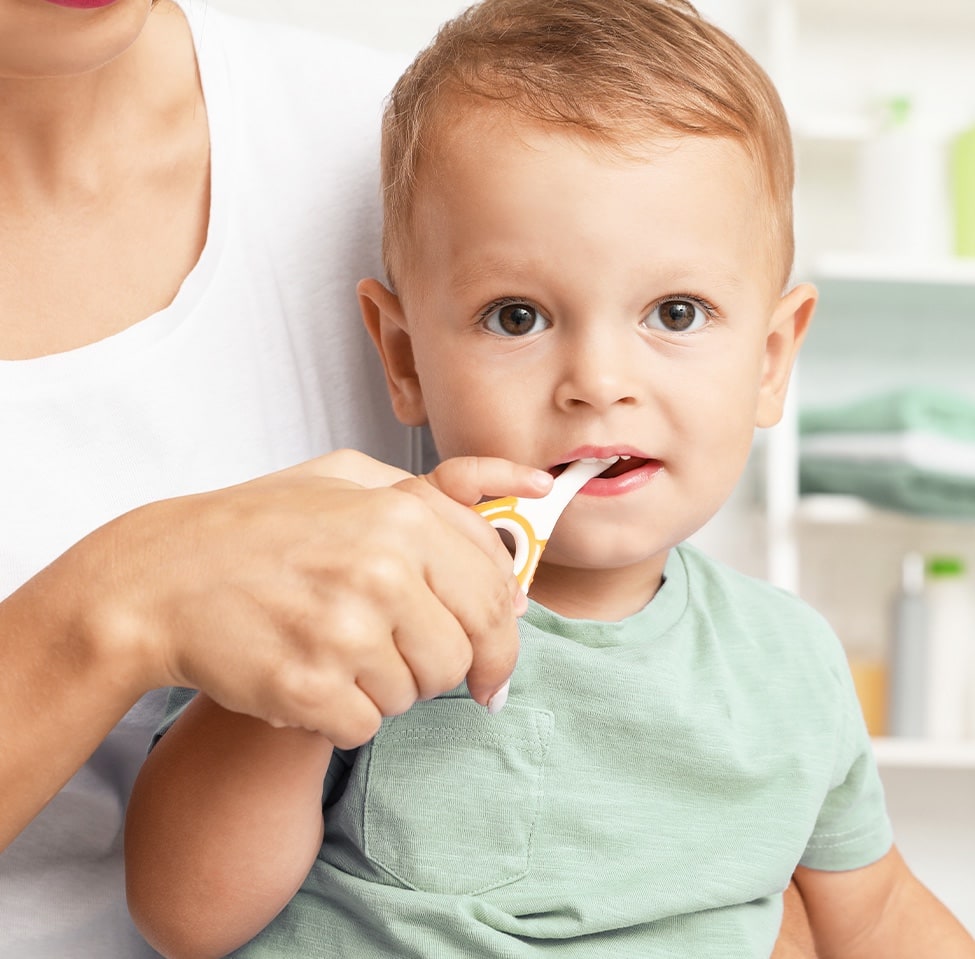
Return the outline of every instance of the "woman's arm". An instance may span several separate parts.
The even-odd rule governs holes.
[[[149,943],[172,959],[201,959],[224,956],[253,937],[272,920],[297,891],[317,855],[323,837],[322,786],[333,745],[317,733],[293,729],[274,729],[261,721],[224,710],[205,696],[197,696],[152,752],[138,777],[128,809],[125,840],[127,895],[133,919]]]
[[[139,652],[128,647],[111,622],[111,608],[99,595],[101,589],[110,589],[110,572],[100,568],[105,558],[101,541],[110,537],[104,534],[67,553],[0,604],[0,797],[0,852],[6,847],[98,747],[101,741],[148,687],[142,671]]]
[[[523,601],[507,554],[495,532],[466,506],[486,494],[536,495],[547,491],[548,475],[499,460],[456,461],[439,476],[439,488],[354,452],[340,451],[288,470],[223,490],[159,502],[134,510],[91,533],[0,604],[0,849],[7,845],[89,756],[129,707],[148,689],[174,685],[201,689],[224,707],[270,723],[319,731],[341,747],[357,746],[374,734],[383,714],[401,711],[416,699],[452,688],[467,675],[473,696],[483,703],[507,680],[517,655],[516,613]]]

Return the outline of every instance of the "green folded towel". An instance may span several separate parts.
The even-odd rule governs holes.
[[[937,390],[912,388],[869,397],[842,405],[805,410],[800,415],[800,489],[802,493],[837,493],[857,496],[878,506],[917,514],[956,518],[975,518],[975,403],[969,397]]]
[[[960,394],[929,388],[905,388],[835,406],[804,410],[800,414],[800,433],[804,435],[816,433],[881,433],[915,431],[932,434],[975,444],[975,399]]]

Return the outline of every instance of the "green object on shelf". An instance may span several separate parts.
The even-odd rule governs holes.
[[[956,137],[951,148],[951,187],[954,218],[954,246],[956,255],[963,257],[975,257],[975,125]]]
[[[944,577],[963,576],[965,572],[965,565],[963,560],[956,556],[945,556],[932,556],[927,559],[925,571],[928,576],[935,577]]]
[[[975,519],[975,403],[967,396],[926,388],[906,388],[837,405],[800,412],[800,490],[803,494],[820,493],[852,495],[880,507],[908,513],[957,519]]]
[[[902,127],[906,125],[910,118],[912,109],[912,104],[910,98],[905,95],[900,95],[890,98],[885,104],[885,109],[886,125],[889,127]]]
[[[823,433],[894,433],[910,431],[932,434],[975,445],[975,400],[965,395],[942,389],[912,386],[864,397],[845,403],[802,410],[800,414],[800,432],[804,435]]]
[[[856,462],[803,458],[800,463],[800,491],[803,495],[823,493],[856,496],[878,507],[905,513],[956,520],[975,520],[975,479],[935,473],[915,466],[892,463]]]

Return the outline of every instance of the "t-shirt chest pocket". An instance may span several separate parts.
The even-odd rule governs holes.
[[[482,892],[521,879],[529,869],[543,792],[544,769],[555,720],[550,712],[509,703],[500,715],[490,717],[482,707],[468,699],[447,698],[417,704],[405,714],[386,721],[370,745],[359,753],[357,772],[364,775],[362,837],[364,853],[373,863],[410,888],[431,893],[462,895]]]

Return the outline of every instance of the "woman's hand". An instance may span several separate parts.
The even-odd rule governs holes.
[[[484,704],[505,682],[517,657],[516,613],[524,602],[511,571],[511,560],[492,528],[467,507],[486,494],[542,495],[551,485],[547,474],[500,460],[457,460],[440,467],[429,482],[350,451],[339,451],[287,470],[226,489],[162,501],[133,510],[88,535],[0,604],[0,723],[4,743],[0,753],[0,849],[13,838],[86,759],[140,695],[157,686],[184,685],[203,690],[222,707],[276,724],[318,731],[338,746],[353,747],[371,738],[383,716],[406,710],[415,700],[451,689],[467,676],[473,697]]]
[[[343,452],[231,489],[147,507],[137,534],[142,546],[127,550],[152,566],[124,573],[129,589],[112,591],[134,615],[132,640],[149,635],[163,662],[153,682],[201,688],[228,710],[244,712],[278,726],[298,726],[321,732],[340,748],[356,746],[373,736],[383,716],[402,712],[416,701],[449,690],[467,677],[472,696],[483,704],[508,679],[518,652],[516,613],[523,601],[511,570],[511,558],[492,529],[468,507],[487,493],[543,494],[550,481],[546,474],[496,459],[460,459],[442,465],[430,480],[390,473],[368,458]]]

